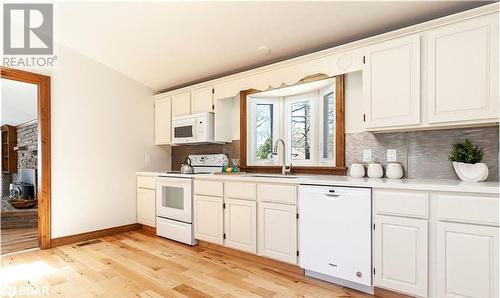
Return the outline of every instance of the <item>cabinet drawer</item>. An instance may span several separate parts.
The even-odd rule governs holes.
[[[225,189],[225,197],[230,198],[244,199],[251,200],[256,200],[256,184],[254,183],[238,182],[226,182],[224,183]]]
[[[425,192],[386,190],[374,190],[375,206],[375,210],[376,214],[420,218],[428,219],[428,204],[429,194]]]
[[[137,176],[137,187],[140,188],[155,189],[156,187],[156,177],[146,176]]]
[[[495,197],[477,196],[468,196],[456,194],[441,194],[437,195],[438,205],[438,219],[441,221],[490,225],[499,226],[499,199]]]
[[[258,183],[257,186],[257,197],[259,201],[268,202],[274,202],[290,204],[296,204],[297,190],[296,186],[292,185],[268,184],[262,184]]]
[[[209,196],[222,197],[223,195],[223,182],[215,181],[194,180],[194,193],[198,195],[204,195]]]

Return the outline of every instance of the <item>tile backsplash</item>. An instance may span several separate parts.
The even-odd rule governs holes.
[[[387,149],[397,149],[397,160],[403,164],[406,178],[412,178],[457,179],[456,175],[451,164],[448,160],[448,156],[452,149],[452,144],[468,139],[473,143],[484,150],[484,161],[489,169],[488,181],[499,181],[498,167],[499,149],[499,131],[498,126],[488,127],[407,132],[383,133],[374,134],[368,132],[352,133],[346,134],[346,163],[348,167],[355,161],[361,161],[363,149],[372,149],[372,159],[386,164],[386,155]]]
[[[488,166],[490,174],[487,181],[499,181],[498,167],[499,147],[499,126],[488,127],[407,132],[381,133],[374,134],[369,132],[351,133],[346,134],[346,164],[349,168],[353,161],[361,161],[363,149],[372,149],[372,159],[381,162],[386,165],[386,158],[387,149],[397,149],[397,160],[402,163],[406,178],[458,179],[451,164],[448,160],[448,156],[452,149],[452,144],[468,139],[484,150],[484,161]],[[190,146],[172,146],[172,170],[179,170],[184,158],[190,154],[200,154],[223,153],[227,154],[229,158],[239,158],[239,151],[240,143],[237,139],[231,143],[225,144],[213,144]]]
[[[214,144],[194,145],[190,145],[172,146],[171,151],[171,158],[172,170],[179,170],[183,161],[188,155],[193,154],[214,154],[223,153],[227,155],[229,159],[235,158],[239,158],[240,154],[240,144],[239,140],[234,140],[230,143],[224,144]]]

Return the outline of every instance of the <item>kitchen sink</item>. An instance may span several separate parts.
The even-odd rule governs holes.
[[[256,174],[254,175],[248,175],[249,177],[264,178],[277,178],[294,179],[299,178],[298,176],[288,175],[272,175],[260,174]]]

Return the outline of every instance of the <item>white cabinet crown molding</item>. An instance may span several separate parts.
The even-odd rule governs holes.
[[[499,12],[499,4],[498,2],[455,14],[436,19],[377,35],[323,50],[267,65],[238,73],[180,88],[171,89],[153,96],[159,98],[213,85],[216,89],[214,99],[224,98],[234,96],[239,91],[250,88],[256,88],[251,85],[240,85],[242,89],[235,91],[231,88],[226,91],[218,93],[217,89],[231,84],[229,82],[235,80],[247,80],[251,77],[257,75],[262,75],[268,72],[274,71],[306,62],[312,60],[320,60],[323,58],[334,55],[340,57],[345,53],[351,51],[360,51],[364,47],[376,43],[387,40],[417,33],[434,28],[476,17]],[[319,71],[314,73],[308,73],[302,76],[302,78],[308,75],[323,72]],[[325,75],[336,71],[328,70]],[[354,71],[354,69],[343,72]],[[341,65],[346,62],[340,62]]]

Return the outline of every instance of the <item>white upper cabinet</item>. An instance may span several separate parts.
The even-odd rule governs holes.
[[[420,123],[420,33],[394,39],[369,46],[366,50],[365,61],[366,65],[363,73],[363,93],[365,109],[365,123],[368,130],[387,127],[411,125],[416,125]]]
[[[437,237],[438,297],[446,298],[451,297],[455,298],[459,297],[478,298],[494,298],[499,297],[498,281],[499,275],[499,260],[498,255],[499,251],[498,240],[499,231],[498,227],[494,227],[443,222],[438,222],[437,227]]]
[[[428,87],[428,120],[429,124],[459,121],[484,122],[492,122],[491,119],[498,119],[498,14],[493,14],[467,20],[430,30],[426,33],[428,62],[426,60]]]
[[[191,114],[206,112],[213,112],[213,88],[214,87],[210,86],[202,88],[193,90],[191,93]]]
[[[172,117],[175,117],[189,115],[191,112],[191,92],[183,92],[185,93],[176,94],[172,96]]]
[[[167,97],[163,98],[157,99],[155,101],[155,145],[169,144],[171,141],[171,97]]]

